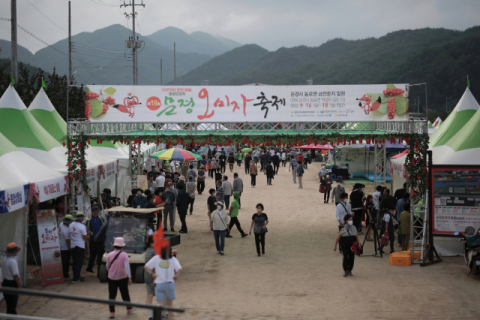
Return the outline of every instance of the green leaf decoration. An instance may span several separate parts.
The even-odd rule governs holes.
[[[109,95],[113,95],[116,91],[114,88],[110,87],[107,88],[103,91]]]
[[[408,99],[402,96],[397,96],[395,97],[396,109],[396,113],[397,115],[401,115],[405,114],[408,110]]]
[[[103,110],[103,104],[101,101],[97,100],[92,100],[90,101],[91,105],[91,117],[94,118],[98,117],[102,114]]]
[[[85,92],[87,93],[91,93],[92,91],[87,87],[85,87]]]
[[[392,84],[387,84],[386,87],[390,89],[396,89],[396,87]]]

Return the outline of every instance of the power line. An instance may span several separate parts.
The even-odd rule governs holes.
[[[27,0],[30,4],[31,5],[46,18],[60,29],[65,32],[68,33],[68,32],[61,27],[52,20],[41,11],[32,3],[31,4],[30,0]]]
[[[103,0],[90,0],[93,2],[97,4],[109,7],[117,7],[117,5],[113,5],[102,1]]]

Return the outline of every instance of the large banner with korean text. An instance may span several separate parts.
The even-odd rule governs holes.
[[[37,225],[39,241],[39,245],[42,268],[42,278],[45,285],[61,283],[64,283],[63,275],[59,239],[58,228],[55,210],[41,210],[36,212],[37,220]]]
[[[322,85],[300,86],[155,86],[138,86],[92,85],[86,88],[85,116],[91,121],[106,122],[147,122],[180,123],[229,122],[237,123],[282,122],[360,122],[407,121],[409,105],[408,100],[408,84],[377,84],[375,85]]]

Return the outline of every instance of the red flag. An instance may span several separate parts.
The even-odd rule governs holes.
[[[163,228],[161,227],[155,232],[154,232],[152,236],[154,241],[154,248],[158,255],[161,256],[161,250],[169,245],[169,241],[165,239],[163,231]]]

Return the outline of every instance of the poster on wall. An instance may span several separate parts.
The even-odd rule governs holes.
[[[58,228],[55,210],[41,210],[36,212],[39,244],[42,268],[42,278],[45,285],[64,283],[61,259],[61,255],[59,241]]]
[[[146,175],[137,175],[137,188],[139,188],[143,190],[147,190],[148,188],[148,180]]]
[[[87,119],[93,122],[133,122],[192,123],[219,122],[225,123],[294,122],[345,122],[408,121],[408,84],[376,84],[374,85],[323,85],[301,86],[175,86],[143,86],[91,85],[86,88],[86,97],[85,112]]]
[[[26,206],[28,202],[28,197],[30,185],[26,183],[26,185],[16,187],[5,190],[0,191],[0,214],[9,213],[22,208]]]
[[[480,167],[442,167],[442,168],[432,168],[433,194],[433,214],[432,223],[433,233],[439,235],[453,235],[454,232],[464,232],[467,227],[471,226],[476,229],[480,228]]]

